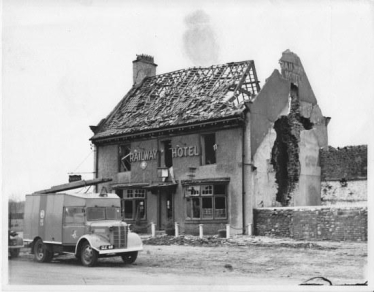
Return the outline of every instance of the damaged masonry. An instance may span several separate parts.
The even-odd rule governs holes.
[[[236,233],[246,232],[246,226],[253,224],[253,209],[260,207],[320,205],[320,179],[319,150],[327,146],[327,125],[330,119],[323,116],[298,55],[286,50],[280,60],[281,70],[274,70],[261,89],[257,77],[254,60],[235,62],[203,68],[197,67],[156,75],[156,65],[153,57],[139,54],[133,63],[134,85],[109,115],[96,126],[90,126],[95,135],[90,139],[96,148],[95,169],[96,177],[109,177],[114,180],[104,186],[118,195],[122,200],[122,214],[126,221],[140,228],[148,229],[150,222],[154,222],[159,230],[163,230],[172,222],[178,222],[183,233],[198,234],[198,224],[204,224],[204,232],[214,234],[226,224],[230,225]]]

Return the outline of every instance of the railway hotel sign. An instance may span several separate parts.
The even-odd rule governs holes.
[[[142,151],[135,151],[130,153],[129,156],[130,163],[134,162],[152,160],[157,158],[158,149],[153,149],[152,150]],[[173,158],[180,157],[197,156],[199,155],[198,151],[197,146],[184,146],[186,147],[181,147],[171,148],[172,156]]]

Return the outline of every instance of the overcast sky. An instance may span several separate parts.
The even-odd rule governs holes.
[[[169,1],[71,0],[25,1],[3,0],[2,69],[2,164],[3,194],[22,198],[25,194],[67,182],[69,172],[93,172],[93,157],[89,139],[93,135],[88,126],[98,124],[114,107],[132,86],[132,62],[139,53],[154,55],[158,74],[195,66],[201,66],[254,59],[261,86],[274,70],[279,68],[278,62],[283,51],[290,49],[300,57],[324,116],[332,117],[329,127],[329,144],[335,147],[350,145],[368,144],[372,132],[374,105],[373,75],[374,61],[374,1]],[[85,179],[91,179],[93,174],[84,174]]]

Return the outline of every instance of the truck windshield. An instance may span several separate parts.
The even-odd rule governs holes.
[[[87,208],[87,219],[88,221],[105,220],[117,220],[121,219],[120,212],[120,208],[116,207],[90,207],[92,208]]]

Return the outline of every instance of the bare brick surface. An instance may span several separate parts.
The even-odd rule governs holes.
[[[320,240],[343,241],[367,241],[367,207],[304,207],[300,208],[266,208],[254,210],[254,226],[256,235],[265,236],[288,237],[300,240]]]

